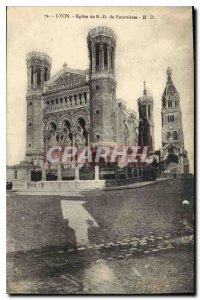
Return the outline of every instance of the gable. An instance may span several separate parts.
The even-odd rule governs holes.
[[[64,68],[60,70],[60,71],[50,78],[46,85],[46,91],[57,90],[65,88],[72,88],[82,86],[86,84],[86,72],[81,70],[77,70],[66,68]]]

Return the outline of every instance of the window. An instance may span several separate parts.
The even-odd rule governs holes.
[[[96,136],[97,140],[101,139],[100,138],[100,135],[98,133]]]
[[[99,90],[99,86],[97,84],[96,89],[97,90]]]
[[[84,94],[85,103],[87,103],[87,95],[85,91]]]
[[[113,71],[114,63],[114,48],[112,48],[111,55],[111,68]]]
[[[31,126],[32,124],[30,121],[28,125]]]
[[[32,102],[29,102],[30,107],[32,104]]]
[[[92,72],[92,56],[91,45],[89,49],[90,65],[90,72]]]
[[[14,170],[14,179],[17,179],[17,170]]]
[[[168,115],[167,118],[168,122],[174,122],[174,115]]]
[[[37,73],[36,71],[37,75],[37,87],[40,88],[41,86],[41,68],[37,68]]]
[[[148,105],[148,115],[149,119],[151,115],[151,107],[152,106]]]
[[[100,52],[100,48],[99,44],[96,44],[96,69],[98,72],[99,68],[99,62],[100,64],[99,58]]]
[[[28,146],[31,147],[31,143],[29,143]]]
[[[96,110],[96,114],[99,114],[101,112],[98,110]]]
[[[31,66],[30,69],[30,74],[31,82],[31,86],[33,83],[33,66]]]
[[[48,79],[48,68],[45,68],[44,79],[46,82]]]
[[[104,66],[105,70],[107,70],[108,64],[108,57],[107,53],[108,55],[107,50],[107,44],[105,44],[103,45],[104,53]]]

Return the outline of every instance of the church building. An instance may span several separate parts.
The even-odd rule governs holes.
[[[115,72],[116,46],[117,39],[115,34],[110,28],[104,27],[97,27],[89,31],[87,38],[87,42],[89,62],[89,68],[85,70],[81,70],[70,68],[65,62],[61,69],[55,75],[51,76],[52,59],[45,53],[37,52],[29,52],[26,59],[28,80],[26,97],[27,113],[26,138],[26,148],[25,161],[38,169],[54,167],[46,160],[45,154],[50,147],[57,145],[61,146],[74,146],[79,147],[104,143],[112,144],[133,145],[137,145],[138,141],[138,121],[134,110],[127,109],[126,102],[122,99],[117,99],[116,94],[117,81]]]

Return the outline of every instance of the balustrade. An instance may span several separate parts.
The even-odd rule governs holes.
[[[89,93],[87,92],[82,93],[76,94],[72,96],[68,96],[63,98],[60,98],[60,100],[57,99],[49,101],[46,101],[45,106],[45,112],[49,112],[66,109],[67,108],[73,108],[75,107],[87,105],[89,101]]]

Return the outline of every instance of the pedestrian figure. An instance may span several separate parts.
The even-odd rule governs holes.
[[[187,200],[183,200],[181,204],[180,215],[180,224],[183,226],[187,229],[191,230],[192,228],[190,226],[190,219],[191,221],[190,214],[191,216],[190,207],[190,202]]]

